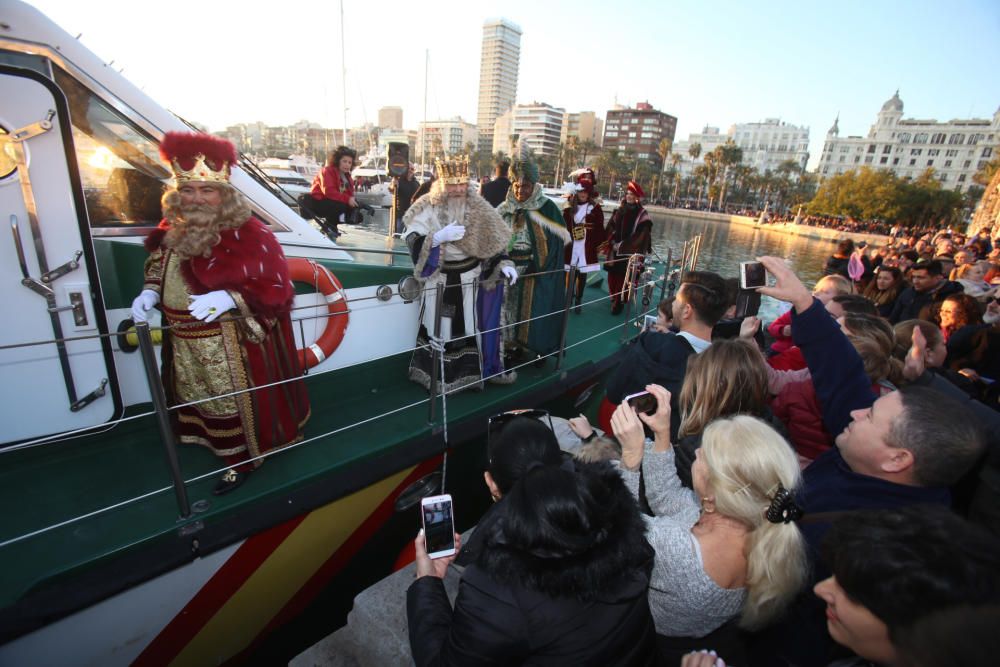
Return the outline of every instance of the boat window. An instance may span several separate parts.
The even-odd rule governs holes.
[[[17,169],[17,162],[14,144],[10,139],[8,131],[4,127],[0,126],[0,180],[4,179],[11,175]]]
[[[50,76],[49,64],[47,59],[39,55],[9,51],[0,51],[0,65],[4,65],[14,67],[32,70],[48,77]]]
[[[54,79],[67,97],[75,151],[91,227],[141,228],[156,225],[161,217],[160,199],[165,188],[165,181],[172,176],[169,167],[160,157],[158,143],[145,135],[132,123],[61,69],[54,67]]]

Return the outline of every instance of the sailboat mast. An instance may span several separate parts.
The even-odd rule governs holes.
[[[426,152],[427,130],[427,86],[428,78],[429,56],[429,49],[425,49],[425,78],[424,95],[423,118],[423,136],[421,142],[421,165],[422,171],[426,164]]]
[[[346,80],[346,63],[344,39],[344,19],[343,0],[340,0],[341,36],[342,66],[343,124],[343,137],[345,146],[349,146],[347,118]]]

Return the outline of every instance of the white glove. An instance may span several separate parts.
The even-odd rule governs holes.
[[[515,285],[518,278],[518,274],[516,270],[513,266],[503,266],[501,269],[502,274],[507,277],[511,286]]]
[[[147,322],[148,319],[147,314],[160,300],[158,293],[152,290],[144,289],[133,301],[131,307],[132,320],[137,323],[142,322]]]
[[[226,290],[218,290],[201,295],[192,295],[189,307],[189,311],[196,319],[208,322],[212,322],[227,311],[235,308],[235,302]]]
[[[453,222],[436,232],[432,238],[432,247],[437,246],[443,243],[451,242],[459,240],[463,238],[465,234],[465,227],[456,221]]]

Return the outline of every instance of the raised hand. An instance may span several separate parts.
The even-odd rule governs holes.
[[[756,258],[765,265],[765,269],[777,280],[774,286],[757,288],[758,292],[792,304],[798,313],[802,313],[812,305],[812,295],[795,273],[785,263],[784,259],[768,256]]]

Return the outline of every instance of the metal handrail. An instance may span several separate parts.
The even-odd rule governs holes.
[[[140,495],[16,537],[0,542],[0,549],[19,542],[112,510],[143,500],[173,489],[177,495],[178,504],[182,517],[190,516],[190,509],[187,503],[186,485],[217,475],[226,470],[229,466],[187,479],[180,479],[179,466],[175,468],[170,445],[165,445],[175,482],[170,486],[148,492]],[[359,421],[248,459],[245,463],[250,463],[270,457],[377,420],[427,402],[433,405],[435,397],[433,392],[428,397],[405,406],[399,407]],[[164,414],[171,409],[182,407],[182,405],[168,407],[160,403],[154,411],[119,419],[93,426],[53,435],[27,443],[22,443],[0,450],[0,454],[10,451],[17,451],[28,446],[35,446],[65,437],[70,433],[81,433],[92,430],[105,429],[120,423],[150,416],[156,413],[162,425]],[[147,377],[150,382],[154,382],[150,369],[155,370],[155,364],[148,363],[152,358],[152,341],[148,334],[151,328],[144,322],[139,329],[140,347],[145,347]],[[541,358],[558,355],[560,359],[565,355],[565,351],[607,334],[618,328],[617,323],[615,326],[569,345],[565,345],[565,331],[559,348]],[[225,395],[183,404],[185,406],[267,388],[289,382],[301,381],[301,377],[296,377]],[[558,310],[548,314],[512,323],[487,331],[494,331],[504,328],[515,327],[527,322],[556,314],[564,315],[572,301],[570,300],[562,311]],[[409,349],[361,361],[353,365],[359,365],[428,347],[421,345]],[[49,344],[51,340],[31,343],[2,346],[0,350],[39,344]],[[109,333],[74,338],[69,340],[88,339],[119,335]],[[512,368],[505,368],[503,373],[518,369],[535,362],[535,358]],[[447,396],[466,388],[460,387],[439,393],[443,400]],[[580,305],[588,305],[611,298],[610,294]],[[541,275],[549,273],[566,273],[565,269],[555,271],[539,272],[531,275]],[[307,319],[316,319],[333,315],[329,313],[324,313]],[[444,286],[434,286],[440,296],[443,292]],[[321,373],[332,372],[342,370],[347,367],[326,370]],[[173,438],[163,435],[163,439],[172,444]],[[471,334],[465,337],[487,333],[483,330],[477,334]],[[485,381],[502,373],[479,380]],[[654,285],[656,281],[650,281],[644,284]],[[159,381],[158,372],[154,380]],[[313,308],[317,306],[305,306]]]

